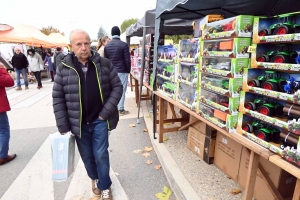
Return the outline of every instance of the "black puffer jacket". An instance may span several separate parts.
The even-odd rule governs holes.
[[[58,129],[61,133],[70,131],[74,134],[81,137],[82,107],[81,97],[80,79],[72,60],[72,54],[68,54],[57,68],[54,83],[52,97],[53,95],[53,104],[54,112]],[[94,64],[98,73],[100,92],[102,93],[103,101],[103,108],[98,115],[107,120],[109,130],[115,129],[119,120],[117,105],[122,95],[123,89],[119,78],[110,61],[102,57],[98,53],[94,53],[90,59]]]
[[[112,63],[118,73],[130,73],[131,69],[131,64],[130,59],[129,48],[127,44],[119,39],[120,38],[114,38],[105,46],[104,51],[104,57],[109,59]]]
[[[12,58],[12,63],[13,67],[19,70],[24,69],[22,68],[27,68],[28,66],[28,61],[26,57],[23,53],[20,52],[19,54],[15,54]]]

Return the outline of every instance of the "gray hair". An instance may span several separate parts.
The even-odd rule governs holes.
[[[21,51],[21,48],[17,46],[15,48],[14,46],[14,51],[19,50]]]
[[[85,31],[81,29],[74,29],[76,30],[72,30],[69,36],[70,44],[72,43],[72,37],[74,33],[83,33],[87,35],[90,41],[90,38],[89,34]]]

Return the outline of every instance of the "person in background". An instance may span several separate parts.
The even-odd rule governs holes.
[[[55,81],[54,80],[54,74],[53,70],[54,72],[53,63],[51,57],[51,52],[48,51],[45,58],[44,63],[44,64],[48,63],[48,69],[50,73],[51,78],[51,82]]]
[[[46,48],[45,50],[42,46],[40,47],[41,53],[40,51],[42,59],[43,60],[44,60],[46,56]]]
[[[57,47],[56,50],[56,52],[54,56],[53,66],[54,68],[54,72],[56,72],[56,69],[57,67],[61,62],[65,56],[63,53],[63,51],[61,47]]]
[[[23,89],[21,87],[20,74],[22,74],[22,78],[24,79],[25,89],[25,90],[29,89],[28,86],[28,81],[26,71],[27,66],[28,68],[28,61],[25,55],[22,53],[20,48],[19,47],[15,47],[14,49],[15,53],[13,57],[12,58],[12,64],[14,68],[15,74],[16,76],[17,86],[16,90],[18,91]]]
[[[109,41],[109,37],[107,36],[105,36],[103,37],[98,40],[98,43],[97,50],[100,55],[100,56],[104,57],[104,48],[108,42]]]
[[[43,61],[41,57],[38,53],[36,53],[34,49],[28,49],[27,52],[28,56],[27,58],[29,65],[28,70],[29,68],[29,72],[33,72],[35,77],[38,82],[38,86],[37,87],[38,89],[42,88],[41,75],[41,69],[43,66]]]
[[[70,32],[70,42],[72,52],[65,56],[62,62],[57,66],[56,75],[54,81],[52,96],[53,98],[53,108],[58,130],[62,135],[70,131],[74,134],[78,149],[88,175],[92,180],[92,192],[102,200],[112,200],[111,186],[112,182],[109,173],[110,167],[108,147],[108,131],[116,128],[119,120],[117,105],[122,95],[122,86],[119,78],[111,63],[108,59],[102,57],[96,52],[91,51],[91,43],[90,38],[87,32],[83,30],[77,29]]]
[[[14,81],[11,76],[7,73],[6,69],[2,63],[0,61],[0,165],[2,165],[11,161],[16,158],[16,154],[12,154],[10,155],[8,154],[9,148],[10,132],[9,119],[8,121],[7,111],[11,110],[10,109],[10,106],[7,97],[5,87],[10,87],[14,86]]]
[[[119,27],[115,26],[111,29],[112,40],[105,46],[104,51],[104,57],[109,59],[112,63],[114,67],[117,72],[123,86],[123,92],[122,97],[118,105],[119,114],[120,116],[125,115],[130,113],[124,109],[125,95],[127,89],[128,75],[130,73],[131,69],[131,65],[129,49],[128,44],[120,40],[120,31]]]

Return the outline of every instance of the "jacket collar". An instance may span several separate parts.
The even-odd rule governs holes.
[[[113,35],[112,38],[115,39],[120,39],[120,36],[118,35]]]

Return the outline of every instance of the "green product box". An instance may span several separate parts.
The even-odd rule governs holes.
[[[199,71],[199,64],[193,63],[180,62],[178,66],[178,81],[185,84],[189,85],[193,87],[197,87],[199,84],[199,77],[198,79]]]
[[[253,18],[255,17],[248,15],[241,15],[234,17],[225,19],[218,21],[206,24],[204,30],[204,34],[202,34],[202,38],[205,40],[219,39],[222,38],[243,37],[252,37],[253,25]]]
[[[291,42],[299,42],[300,40],[300,27],[299,12],[295,12],[297,13],[291,13],[279,15],[272,17],[266,18],[268,17],[254,17],[253,26],[253,43],[257,44],[262,43],[273,43],[286,42],[284,43]]]
[[[178,89],[178,83],[171,82],[167,80],[165,80],[159,77],[157,77],[158,81],[157,79],[157,90],[161,93],[175,100],[176,100],[177,93]]]
[[[251,38],[233,38],[229,39],[215,40],[202,41],[200,47],[201,48],[200,53],[201,56],[205,57],[209,56],[210,57],[241,58],[248,58],[250,57],[250,53],[248,53],[248,49],[251,44]]]
[[[203,73],[200,72],[199,75],[199,79],[200,87],[207,90],[211,91],[228,96],[229,97],[239,97],[242,90],[242,85],[243,79],[241,78],[229,78],[221,77]]]
[[[195,111],[197,107],[197,106],[198,88],[192,86],[184,83],[178,83],[178,89],[177,98],[176,98],[178,102]]]
[[[240,103],[240,101],[239,97],[230,98],[226,96],[214,93],[213,92],[202,89],[201,88],[201,92],[199,92],[199,101],[204,104],[211,106],[228,114],[233,115],[237,115]]]
[[[211,122],[221,128],[229,132],[230,133],[235,133],[236,131],[238,115],[230,115],[226,113],[213,108],[212,106],[209,106],[199,102],[198,113],[200,116]]]
[[[245,116],[241,113],[239,113],[238,116],[238,122],[237,129],[237,133],[241,134],[245,136],[250,140],[271,151],[277,154],[282,154],[282,150],[276,146],[266,141],[259,138],[252,133],[250,133],[244,130],[243,127],[250,123],[252,123],[246,120],[244,123],[244,118]],[[257,123],[256,121],[255,123]]]
[[[222,76],[230,78],[242,78],[244,69],[249,67],[250,60],[247,58],[212,58],[202,57],[202,62],[201,72]]]

